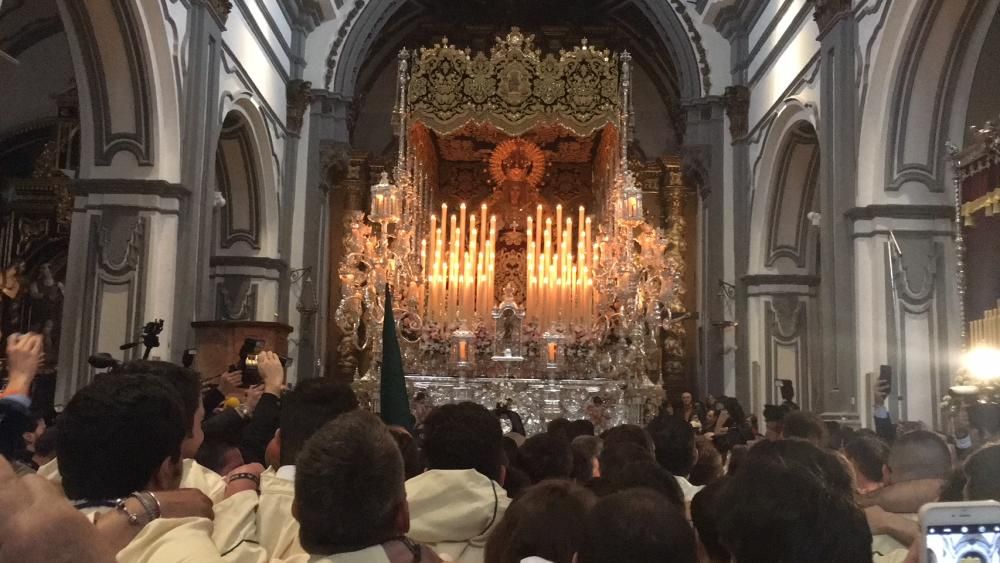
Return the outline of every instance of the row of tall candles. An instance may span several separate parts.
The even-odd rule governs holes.
[[[430,240],[421,240],[421,258],[427,296],[427,318],[446,323],[456,320],[489,319],[494,305],[494,285],[496,245],[496,216],[489,216],[487,228],[488,208],[486,204],[481,205],[478,223],[475,213],[467,213],[466,203],[461,203],[458,215],[452,213],[449,217],[447,204],[441,204],[440,221],[435,213],[430,216]]]
[[[547,330],[554,323],[586,323],[593,317],[595,306],[593,279],[594,265],[599,258],[597,245],[592,242],[592,223],[583,206],[579,207],[575,233],[573,219],[570,213],[563,217],[563,207],[560,203],[555,209],[555,218],[545,215],[543,206],[538,205],[534,219],[529,215],[526,220],[527,256],[527,283],[526,310],[527,316],[537,318],[543,330]]]
[[[430,240],[421,240],[421,262],[426,283],[423,289],[427,296],[427,318],[446,323],[457,320],[489,319],[495,304],[495,274],[497,217],[489,214],[487,204],[482,204],[478,218],[462,202],[458,214],[448,214],[448,204],[442,204],[440,218],[435,213],[430,216]],[[545,331],[555,322],[584,323],[593,317],[596,305],[593,278],[594,265],[599,261],[599,247],[592,239],[592,223],[583,206],[579,206],[575,232],[573,219],[569,214],[564,218],[562,204],[555,207],[555,216],[546,215],[542,204],[537,207],[535,217],[526,217],[526,301],[522,304],[528,317],[537,319]]]

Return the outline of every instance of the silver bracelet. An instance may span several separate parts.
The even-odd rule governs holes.
[[[147,524],[161,516],[161,508],[158,499],[150,491],[141,491],[133,493],[129,496],[136,499],[144,509],[147,519]]]

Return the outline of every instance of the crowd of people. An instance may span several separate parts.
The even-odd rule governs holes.
[[[240,373],[223,374],[216,385],[205,386],[198,372],[166,362],[130,361],[79,390],[54,421],[30,409],[29,390],[41,356],[41,341],[36,335],[18,335],[7,340],[9,382],[0,399],[0,562],[188,562],[437,563],[646,563],[917,562],[920,538],[914,515],[924,503],[939,500],[1000,500],[1000,444],[957,456],[945,437],[923,428],[895,435],[882,419],[877,431],[849,429],[798,409],[792,399],[765,408],[763,434],[734,398],[710,399],[708,409],[688,392],[643,427],[626,423],[599,433],[588,420],[551,420],[545,432],[530,436],[503,431],[497,412],[471,402],[443,404],[432,409],[415,428],[390,427],[361,407],[350,385],[323,378],[306,380],[287,389],[279,357],[266,351],[258,357],[261,385],[243,388]]]

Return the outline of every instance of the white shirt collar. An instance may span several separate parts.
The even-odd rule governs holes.
[[[278,468],[275,474],[277,478],[283,479],[287,481],[293,482],[295,481],[296,469],[295,465],[285,465]]]

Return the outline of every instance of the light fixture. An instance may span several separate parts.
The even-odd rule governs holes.
[[[962,359],[962,365],[973,380],[984,383],[989,383],[1000,379],[1000,349],[990,346],[977,346],[966,353]]]

